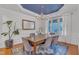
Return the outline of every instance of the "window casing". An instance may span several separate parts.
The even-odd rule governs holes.
[[[59,17],[60,18],[52,18],[51,22],[49,19],[48,29],[48,32],[51,32],[57,34],[62,34],[63,28],[63,18]]]

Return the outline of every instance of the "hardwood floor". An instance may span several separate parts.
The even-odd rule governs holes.
[[[78,46],[72,45],[70,47],[69,45],[68,54],[69,55],[78,55]]]
[[[12,53],[11,49],[9,48],[0,48],[0,55],[11,55]]]
[[[78,51],[78,46],[73,44],[63,42],[59,42],[65,44],[67,47],[68,45],[68,50],[67,54],[70,55],[79,55],[79,51],[78,53],[79,49]]]
[[[68,50],[67,54],[70,55],[79,55],[78,50],[78,46],[76,45],[71,44],[67,43],[61,42],[59,43],[63,43],[68,46]],[[12,53],[11,49],[9,48],[0,48],[0,55],[11,55]],[[16,46],[15,44],[13,48],[22,48],[24,46],[21,44],[17,44]]]
[[[0,55],[12,55],[12,49],[10,48],[0,48]],[[23,46],[21,42],[20,44],[14,45],[13,48],[23,48]]]

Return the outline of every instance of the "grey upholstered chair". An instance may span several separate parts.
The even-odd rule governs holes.
[[[24,51],[25,54],[30,55],[32,54],[32,50],[33,50],[31,45],[29,43],[27,39],[26,38],[22,38]]]
[[[35,33],[30,33],[30,37],[35,37]]]
[[[52,38],[53,40],[53,44],[57,44],[58,42],[58,40],[59,36],[57,35]]]
[[[52,39],[51,37],[48,37],[46,40],[45,44],[43,44],[39,47],[44,47],[45,48],[49,47],[51,45]]]
[[[37,53],[37,54],[41,54],[39,53],[44,54],[53,54],[53,50],[52,50],[49,48],[51,44],[52,40],[52,38],[50,36],[48,39],[47,37],[45,44],[43,44],[40,46],[39,47]]]

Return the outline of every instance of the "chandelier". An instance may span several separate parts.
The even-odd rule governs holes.
[[[40,10],[41,8],[40,18],[42,21],[45,17],[45,16],[43,12],[44,11],[43,8],[44,10],[44,5],[41,5]]]
[[[44,20],[45,18],[45,16],[43,12],[44,11],[43,8],[44,10],[44,5],[41,5],[40,10],[41,13],[40,14],[37,18],[41,19],[39,20]]]
[[[44,20],[46,17],[43,12],[44,10],[44,5],[41,5],[40,8],[40,15],[36,17],[37,19]]]

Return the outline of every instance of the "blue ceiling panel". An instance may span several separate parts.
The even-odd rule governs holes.
[[[36,13],[41,14],[42,13],[46,15],[52,13],[56,12],[57,11],[65,5],[63,4],[21,4],[22,7]]]

